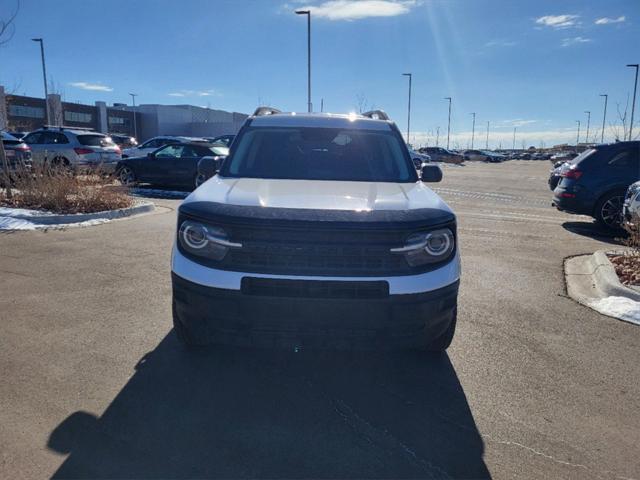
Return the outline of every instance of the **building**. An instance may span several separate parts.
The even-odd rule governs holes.
[[[140,141],[159,135],[212,136],[236,133],[246,118],[245,114],[187,105],[160,105],[156,104],[131,107],[121,104],[109,106],[99,101],[92,105],[64,102],[58,94],[52,94],[48,96],[50,119],[47,123],[45,103],[45,99],[9,94],[5,94],[4,88],[0,85],[0,129],[12,131],[32,131],[48,123],[55,125],[88,128],[104,133],[119,133],[138,137]]]

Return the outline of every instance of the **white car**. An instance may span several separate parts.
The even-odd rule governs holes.
[[[203,138],[180,136],[158,136],[152,138],[141,144],[135,147],[124,149],[122,153],[122,158],[143,157],[166,145],[187,142],[202,142],[206,144],[207,140]]]
[[[623,207],[623,213],[625,221],[634,224],[640,223],[640,181],[632,184],[629,187],[626,194]],[[640,226],[640,224],[636,226]]]
[[[418,175],[400,131],[384,112],[374,111],[360,115],[285,113],[263,106],[247,119],[218,173],[192,192],[179,207],[176,235],[172,255],[173,320],[176,336],[186,346],[209,343],[297,347],[364,348],[417,347],[434,351],[446,350],[453,338],[456,324],[460,265],[455,216],[449,206],[424,183],[441,181],[443,171],[435,164],[426,164]]]

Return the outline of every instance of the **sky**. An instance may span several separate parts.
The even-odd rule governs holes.
[[[624,65],[640,62],[640,0],[333,0],[59,0],[0,0],[0,20],[5,20],[19,7],[12,38],[0,48],[0,83],[10,92],[32,96],[44,95],[39,48],[30,38],[44,38],[48,78],[54,89],[67,101],[92,104],[96,101],[131,103],[130,92],[137,93],[136,103],[188,104],[249,113],[259,104],[267,104],[285,111],[305,111],[307,106],[307,18],[293,13],[298,8],[312,11],[312,103],[317,111],[323,99],[325,111],[340,113],[356,111],[363,105],[385,110],[405,133],[407,128],[408,79],[402,73],[412,72],[411,143],[435,145],[438,128],[440,146],[446,145],[448,97],[452,97],[451,147],[468,148],[472,134],[472,112],[476,113],[474,147],[484,149],[489,121],[489,147],[511,148],[516,127],[516,146],[576,142],[577,120],[581,121],[581,142],[586,138],[587,111],[591,111],[590,140],[600,136],[605,92],[609,95],[605,141],[622,134],[618,109],[630,116],[635,70]],[[634,123],[640,133],[640,110]]]

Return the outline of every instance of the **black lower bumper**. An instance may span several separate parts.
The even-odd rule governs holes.
[[[348,298],[339,294],[337,298],[330,298],[337,289],[303,289],[294,296],[282,296],[272,290],[259,289],[251,292],[212,288],[190,282],[172,273],[174,322],[178,322],[188,333],[193,344],[218,343],[251,346],[287,347],[292,346],[330,348],[400,348],[423,347],[445,332],[455,318],[459,281],[438,290],[418,294],[396,295],[371,295],[367,293],[364,298]],[[317,292],[330,292],[319,296]]]

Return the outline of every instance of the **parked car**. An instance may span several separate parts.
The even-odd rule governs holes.
[[[233,141],[235,137],[235,135],[220,135],[222,136],[212,137],[206,137],[204,138],[208,140],[212,143],[215,143],[223,145],[229,147]]]
[[[134,157],[140,157],[153,152],[161,147],[171,144],[176,144],[184,142],[192,142],[197,141],[207,143],[206,139],[199,137],[173,136],[158,136],[150,139],[140,145],[123,150],[122,155],[123,158]]]
[[[553,204],[560,210],[572,213],[592,216],[603,226],[610,229],[616,229],[620,227],[622,220],[622,210],[625,197],[628,187],[634,182],[640,180],[640,141],[632,141],[598,145],[584,152],[570,162],[570,167],[561,175],[562,179],[554,191]]]
[[[479,150],[465,150],[463,153],[464,159],[468,161],[487,161],[488,156]]]
[[[5,153],[7,160],[7,164],[10,175],[15,172],[23,169],[30,170],[32,165],[32,155],[31,148],[21,140],[3,131],[0,131],[0,137],[4,146]],[[4,166],[0,161],[0,178],[4,170]]]
[[[343,347],[420,347],[441,352],[449,346],[455,331],[460,265],[456,234],[456,218],[450,208],[423,182],[440,181],[443,171],[435,164],[427,164],[418,176],[400,132],[382,111],[368,112],[362,116],[327,114],[285,114],[263,106],[246,120],[218,174],[194,191],[179,207],[176,237],[172,258],[173,318],[176,335],[184,345],[219,343]]]
[[[640,181],[632,184],[628,189],[625,198],[623,208],[623,216],[625,221],[632,224],[637,228],[640,228]]]
[[[423,167],[425,165],[431,162],[431,157],[428,155],[414,150],[413,148],[409,147],[409,153],[416,169],[420,171]]]
[[[31,148],[34,165],[41,165],[60,166],[72,168],[94,168],[99,167],[107,172],[112,172],[116,164],[121,158],[121,150],[112,140],[109,136],[91,130],[72,127],[43,127],[25,136],[23,140]]]
[[[109,134],[112,140],[123,150],[128,148],[137,147],[138,143],[135,137],[130,136],[121,134]]]
[[[424,147],[418,150],[422,153],[428,154],[434,162],[457,163],[455,164],[464,162],[464,157],[459,154],[441,147]]]
[[[196,183],[197,169],[198,162],[205,156],[215,156],[220,154],[222,149],[226,152],[226,148],[205,142],[184,141],[179,143],[173,143],[160,148],[144,156],[126,158],[121,160],[116,167],[117,177],[123,185],[134,185],[140,183],[147,183],[156,185],[194,188]]]

